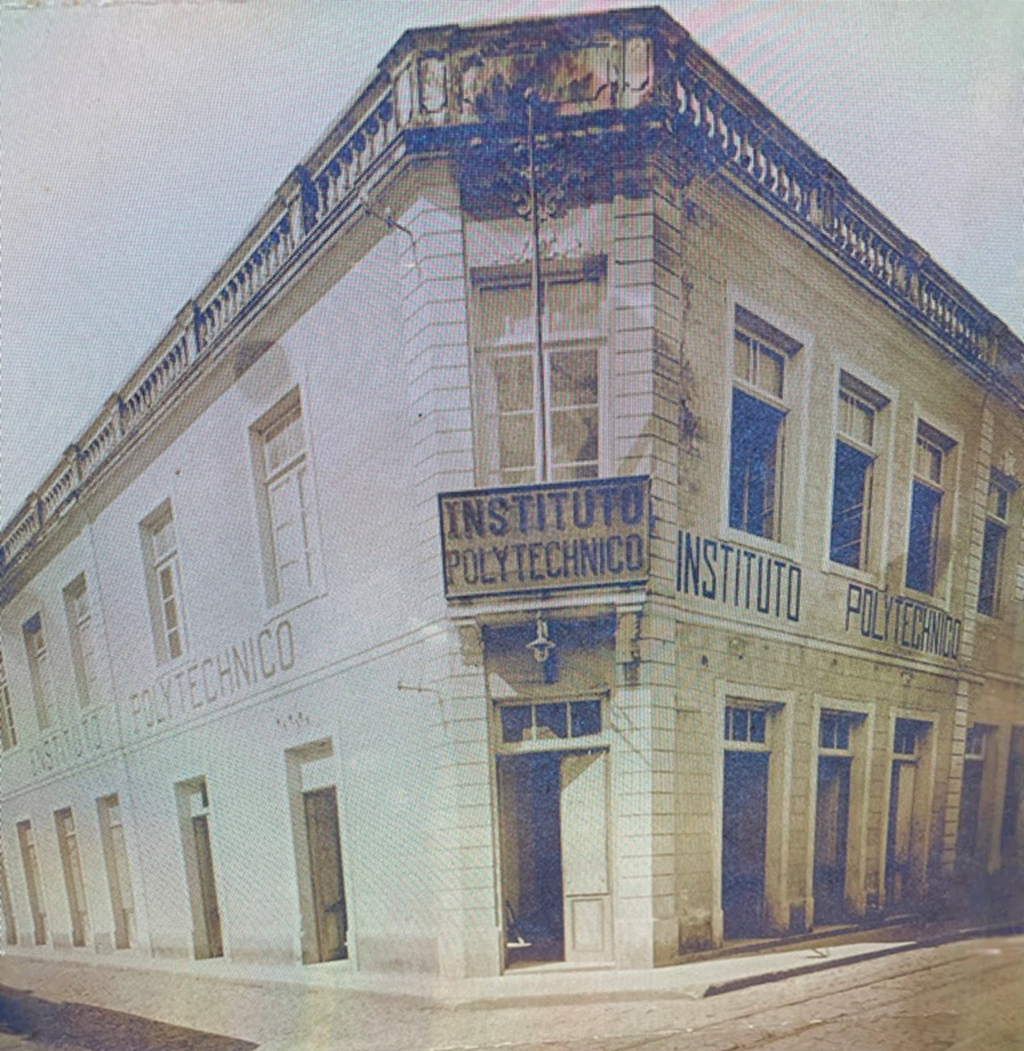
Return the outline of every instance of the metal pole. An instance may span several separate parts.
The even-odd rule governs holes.
[[[536,178],[533,112],[533,94],[529,91],[526,96],[527,108],[527,135],[533,250],[532,285],[535,319],[535,345],[537,384],[537,409],[540,425],[534,429],[539,438],[537,459],[538,481],[548,481],[547,421],[545,364],[543,350],[543,291],[541,272],[540,219]]]

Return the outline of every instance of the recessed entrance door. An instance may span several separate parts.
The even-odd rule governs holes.
[[[336,791],[332,786],[303,793],[303,799],[309,855],[311,885],[316,931],[318,960],[322,962],[347,958],[346,938],[347,924]]]
[[[207,815],[203,814],[191,817],[195,847],[199,891],[206,938],[206,957],[219,957],[223,955],[223,942],[211,847],[209,825]]]
[[[769,753],[764,752],[725,751],[723,798],[722,903],[725,938],[755,937],[764,933],[765,876]]]
[[[819,925],[840,922],[846,915],[845,892],[850,783],[850,758],[821,755],[818,761],[818,775],[814,854],[814,909],[815,923]]]
[[[607,752],[550,752],[497,757],[499,817],[507,965],[550,961],[589,962],[611,958],[611,910],[607,832]]]
[[[971,874],[978,865],[976,857],[978,828],[980,811],[983,765],[979,759],[965,759],[964,763],[956,847],[956,855],[958,867],[964,874]]]
[[[889,908],[904,903],[909,895],[912,872],[912,835],[915,782],[917,770],[915,761],[896,761],[892,764],[887,842],[886,897]]]
[[[565,959],[570,962],[589,962],[609,959],[611,946],[611,914],[609,886],[606,802],[607,794],[607,752],[565,754],[561,760],[561,834],[563,858],[563,908],[565,939]]]

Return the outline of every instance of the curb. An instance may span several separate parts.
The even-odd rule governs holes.
[[[935,947],[953,942],[975,938],[1024,933],[1024,921],[984,927],[958,929],[920,938],[901,944],[868,951],[856,956],[825,960],[802,967],[767,972],[757,975],[751,975],[710,984],[705,990],[704,998],[723,994],[806,974],[816,973],[919,949]]]

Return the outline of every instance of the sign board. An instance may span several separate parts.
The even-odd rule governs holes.
[[[448,600],[588,588],[644,585],[648,578],[651,523],[649,477],[641,476],[462,491],[438,494],[445,593]]]

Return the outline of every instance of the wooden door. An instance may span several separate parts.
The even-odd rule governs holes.
[[[345,898],[336,791],[332,786],[307,792],[303,796],[318,953],[320,962],[347,958],[347,912]]]
[[[821,756],[818,762],[818,772],[814,856],[814,906],[815,924],[837,923],[845,917],[845,891],[849,810],[850,758]]]
[[[561,757],[560,817],[563,883],[563,907],[566,962],[594,962],[610,960],[612,951],[612,926],[610,886],[608,866],[607,776],[607,752],[569,753]]]
[[[886,886],[887,904],[891,907],[901,904],[906,898],[910,889],[913,858],[913,812],[916,763],[895,760],[892,767],[887,844]]]
[[[755,937],[764,933],[768,776],[769,753],[726,751],[723,790],[722,907],[724,915],[725,938]]]
[[[192,822],[196,852],[197,872],[206,939],[206,957],[219,957],[223,955],[223,946],[221,924],[212,857],[209,826],[207,814],[193,816]]]

